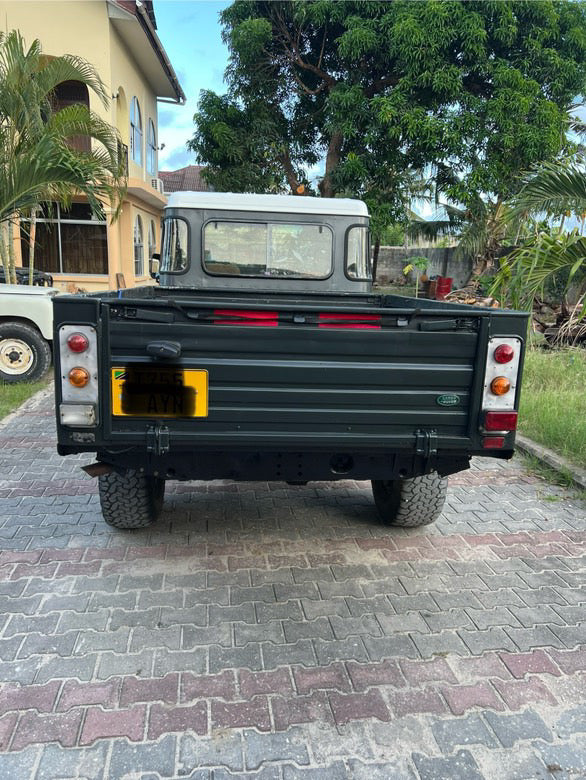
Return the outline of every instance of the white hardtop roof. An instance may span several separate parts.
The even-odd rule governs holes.
[[[358,199],[334,198],[324,198],[304,196],[203,192],[184,191],[170,194],[166,208],[212,209],[217,210],[262,212],[275,213],[294,213],[348,216],[368,217],[368,210],[366,204]]]
[[[0,294],[8,294],[24,296],[26,295],[43,296],[55,296],[61,292],[59,288],[40,286],[18,285],[0,283]]]

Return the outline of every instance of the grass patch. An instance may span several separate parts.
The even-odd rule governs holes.
[[[0,381],[0,420],[8,414],[16,409],[26,400],[40,390],[48,385],[49,377],[31,383],[23,382],[18,382],[12,383]]]
[[[519,426],[520,431],[535,441],[555,451],[582,467],[586,467],[586,352],[579,348],[554,351],[543,351],[536,349],[529,349],[526,356],[522,387]]]

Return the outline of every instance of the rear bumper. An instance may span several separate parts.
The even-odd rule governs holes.
[[[174,480],[203,480],[226,479],[249,481],[327,481],[343,479],[361,480],[410,478],[434,471],[444,476],[469,468],[470,457],[468,453],[439,452],[425,456],[410,451],[390,452],[314,451],[206,450],[202,451],[177,449],[164,453],[146,452],[144,448],[134,447],[119,451],[98,449],[97,459],[120,471],[130,468]],[[512,456],[512,450],[501,450],[493,452],[484,451],[478,454],[507,458]],[[71,448],[60,446],[59,451],[61,455],[71,454]]]

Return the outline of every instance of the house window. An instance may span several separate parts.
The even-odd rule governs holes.
[[[157,167],[157,149],[155,128],[153,120],[149,119],[148,129],[147,150],[147,168],[149,173],[156,175]]]
[[[86,106],[89,110],[89,92],[87,86],[80,82],[71,80],[63,82],[57,85],[52,94],[51,101],[53,110],[57,112],[72,105],[79,104]],[[71,136],[68,140],[68,145],[77,151],[87,153],[91,153],[91,140],[89,136]]]
[[[144,275],[144,256],[143,233],[143,229],[141,217],[137,215],[135,219],[134,228],[134,271],[135,277],[140,277]]]
[[[130,135],[131,157],[133,161],[140,165],[142,164],[142,124],[141,113],[139,103],[137,97],[132,98],[130,117],[131,129]]]
[[[156,250],[156,231],[155,224],[152,219],[149,224],[148,237],[148,257],[149,263]]]
[[[55,204],[43,204],[36,221],[34,264],[35,269],[50,273],[94,275],[108,275],[107,226],[105,215],[94,216],[88,203],[74,203],[67,209]],[[29,248],[30,221],[21,219],[21,244],[23,266],[29,266]]]

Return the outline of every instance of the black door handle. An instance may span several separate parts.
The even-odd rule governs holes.
[[[156,357],[166,359],[171,359],[178,358],[181,354],[181,345],[179,342],[171,341],[153,341],[148,344],[146,348],[146,352],[153,357]]]

